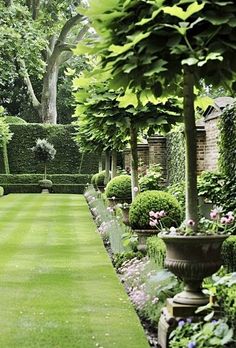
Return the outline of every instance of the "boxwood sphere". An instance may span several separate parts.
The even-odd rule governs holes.
[[[124,199],[128,198],[130,199],[132,195],[131,186],[131,177],[128,175],[121,175],[112,179],[107,185],[105,192],[107,197],[110,198],[114,197],[117,199]]]
[[[131,205],[129,214],[130,224],[132,229],[154,229],[156,228],[149,225],[149,212],[152,211],[156,212],[163,210],[167,213],[166,217],[161,220],[167,228],[173,226],[178,226],[181,221],[181,209],[179,204],[175,197],[167,192],[150,190],[140,193],[136,198]]]
[[[93,175],[91,179],[91,184],[96,187],[96,179],[99,173],[97,173]]]
[[[102,172],[97,173],[97,175],[95,179],[95,183],[97,187],[101,186],[105,186],[104,182],[105,178],[105,171],[100,171]]]

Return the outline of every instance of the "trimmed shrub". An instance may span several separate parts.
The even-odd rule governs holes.
[[[181,221],[181,209],[179,204],[175,197],[167,192],[159,191],[147,191],[139,194],[133,202],[132,202],[129,213],[130,225],[132,229],[154,229],[156,228],[149,225],[149,211],[155,211],[155,212],[163,210],[166,212],[167,216],[162,219],[163,223],[165,227],[178,226]]]
[[[231,236],[226,240],[224,241],[221,252],[224,266],[226,267],[228,272],[235,272],[236,270],[236,236]]]
[[[163,268],[164,268],[164,263],[166,255],[166,248],[165,244],[162,239],[161,239],[157,236],[153,236],[148,238],[147,239],[147,253],[148,257],[156,263],[158,267]]]
[[[236,144],[236,102],[234,104],[225,108],[223,113],[222,113],[219,121],[220,137],[219,147],[220,151],[220,155],[219,159],[220,169],[223,174],[227,179],[224,186],[224,206],[225,210],[236,210],[236,150],[235,152]]]
[[[104,182],[105,178],[105,171],[100,171],[102,172],[97,173],[96,180],[95,178],[95,183],[97,187],[105,186]]]
[[[1,185],[0,188],[0,197],[4,195],[4,189]]]
[[[23,119],[19,117],[15,116],[5,116],[6,123],[11,124],[26,124],[27,122]]]
[[[52,187],[52,183],[53,184],[51,180],[45,179],[41,180],[40,179],[38,183],[40,187],[44,189],[48,189]]]
[[[20,174],[8,175],[0,174],[0,185],[7,184],[37,184],[39,180],[43,180],[43,174]],[[91,176],[90,174],[49,174],[47,179],[53,181],[54,184],[79,184],[86,185],[89,181],[90,183]]]
[[[6,194],[11,193],[37,193],[41,192],[38,182],[43,179],[43,175],[37,174],[20,174],[16,175],[0,175],[0,183],[4,188]],[[83,193],[85,187],[90,180],[91,175],[82,175],[76,174],[72,175],[68,174],[57,174],[53,175],[48,175],[47,178],[53,182],[52,192],[57,193]]]
[[[98,160],[99,156],[95,153],[85,154],[80,153],[79,145],[74,141],[75,127],[71,125],[53,125],[33,124],[29,124],[10,124],[10,130],[14,134],[11,141],[8,145],[8,154],[10,166],[10,170],[12,174],[37,173],[43,173],[44,169],[44,165],[33,158],[31,149],[38,138],[46,138],[49,142],[53,144],[57,152],[54,161],[48,164],[47,168],[47,172],[53,174],[67,173],[71,174],[86,173],[94,173],[98,171]],[[2,153],[0,153],[0,169],[2,173],[4,172]]]
[[[96,189],[97,187],[96,183],[97,177],[99,173],[97,173],[93,175],[91,179],[91,183]]]
[[[114,197],[117,199],[131,199],[132,195],[131,186],[131,177],[128,175],[121,175],[114,178],[107,184],[105,192],[107,197],[110,198]]]

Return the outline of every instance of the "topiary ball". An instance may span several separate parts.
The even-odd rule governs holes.
[[[102,172],[97,173],[97,175],[95,179],[95,183],[98,188],[100,186],[101,187],[105,186],[104,182],[105,178],[105,171],[100,171]]]
[[[44,189],[48,189],[52,187],[52,183],[53,184],[51,180],[46,179],[42,179],[44,180],[41,180],[38,182],[40,187]]]
[[[107,185],[105,192],[107,197],[110,198],[114,197],[117,199],[123,200],[126,199],[131,199],[132,195],[131,186],[131,177],[128,175],[121,175],[112,179]]]
[[[93,175],[91,179],[91,184],[96,188],[97,188],[96,185],[96,179],[99,174],[100,173],[97,173]]]
[[[4,189],[1,185],[0,188],[0,197],[4,195]]]
[[[176,198],[167,192],[150,190],[140,193],[135,199],[131,205],[129,215],[130,225],[132,229],[156,229],[156,227],[151,227],[149,223],[150,218],[148,213],[151,211],[157,212],[163,210],[168,214],[161,220],[165,227],[178,226],[181,222],[181,208]]]

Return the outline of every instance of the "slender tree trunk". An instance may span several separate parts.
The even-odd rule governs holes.
[[[47,167],[45,162],[44,167],[44,180],[46,180],[47,174]]]
[[[192,70],[188,66],[184,66],[184,121],[185,133],[186,155],[186,164],[185,162],[186,172],[186,220],[193,220],[195,223],[192,230],[197,230],[198,220],[198,206],[197,183],[197,144],[196,129],[194,107],[194,78]]]
[[[79,169],[79,174],[81,174],[82,166],[84,158],[84,151],[81,155],[81,157]]]
[[[3,143],[3,160],[4,164],[5,174],[10,174],[10,171],[8,158],[7,145],[5,141]]]
[[[108,150],[106,150],[105,155],[105,179],[104,181],[105,187],[109,181],[110,175],[110,151]]]
[[[134,124],[131,121],[130,130],[130,137],[131,157],[131,172],[132,192],[132,202],[136,196],[137,196],[139,192],[138,173],[138,155],[137,144],[138,132]]]
[[[111,175],[111,179],[117,176],[117,152],[116,150],[112,150],[112,162]]]
[[[35,21],[36,20],[39,14],[40,6],[40,0],[33,0],[31,5],[32,7],[32,17]]]
[[[58,72],[59,68],[57,63],[56,63],[51,67],[49,66],[45,74],[43,85],[42,97],[41,102],[41,108],[43,123],[47,123],[56,124],[57,122],[57,106],[56,108],[57,102],[56,104],[57,96],[57,90]]]
[[[99,158],[98,170],[100,173],[103,169],[103,162],[102,153]]]

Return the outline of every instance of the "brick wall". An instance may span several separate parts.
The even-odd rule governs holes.
[[[218,143],[219,131],[217,127],[218,119],[218,117],[212,117],[210,118],[205,120],[205,129],[206,133],[205,148],[205,161],[204,166],[205,170],[215,170],[217,169],[217,165],[219,154],[217,145]]]
[[[218,146],[217,148],[219,132],[217,125],[219,115],[214,115],[207,118],[206,117],[205,122],[198,123],[197,128],[197,174],[199,175],[202,171],[207,170],[217,170],[218,152]],[[160,136],[153,136],[148,139],[148,144],[138,144],[138,153],[140,161],[146,166],[157,163],[161,165],[163,169],[163,177],[166,178],[168,168],[167,157],[167,138]],[[131,159],[130,150],[126,149],[124,152],[124,157],[125,167],[131,167]]]

